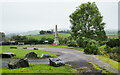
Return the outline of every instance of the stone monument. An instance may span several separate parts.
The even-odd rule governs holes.
[[[55,27],[55,37],[53,45],[59,45],[59,40],[57,32],[57,24]]]

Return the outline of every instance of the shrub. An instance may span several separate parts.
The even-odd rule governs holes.
[[[87,48],[86,47],[88,43],[93,43],[97,45],[98,45],[98,42],[94,40],[87,38],[84,37],[77,39],[76,42],[79,47]]]
[[[101,41],[99,42],[100,46],[104,45],[108,42],[106,41]]]
[[[72,47],[77,47],[75,40],[71,40],[67,42],[67,44],[69,47],[74,46]]]
[[[96,55],[99,54],[98,48],[97,44],[93,41],[89,41],[84,50],[85,53],[88,54],[92,54]]]
[[[4,41],[3,43],[2,41],[2,45],[8,45],[12,44],[8,41]]]
[[[78,47],[82,47],[85,48],[87,44],[89,39],[87,38],[81,37],[83,38],[78,38],[76,41],[76,42],[78,46]]]
[[[116,47],[120,45],[120,40],[118,39],[111,39],[105,44],[110,47],[112,47],[110,48]]]
[[[54,41],[54,40],[50,38],[46,39],[48,40],[48,44],[52,44]]]

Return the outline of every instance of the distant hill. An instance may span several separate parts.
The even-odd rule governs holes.
[[[19,33],[12,33],[6,34],[6,37],[10,37],[14,35],[20,35],[24,36],[33,35],[38,35],[40,30],[34,30],[32,31],[25,32]],[[118,34],[118,31],[116,30],[112,30],[108,29],[106,30],[105,30],[107,34]],[[66,29],[58,29],[59,31],[64,30]],[[53,29],[48,29],[51,30]],[[66,30],[68,30],[67,28]]]
[[[22,36],[27,35],[35,35],[39,34],[39,31],[41,30],[33,30],[35,31],[31,31],[20,33],[18,34],[20,35],[24,35]]]
[[[19,33],[12,33],[6,34],[6,37],[10,37],[14,35],[19,35],[23,36],[30,35],[35,35],[39,34],[39,31],[41,30],[33,30],[35,31],[31,31]]]

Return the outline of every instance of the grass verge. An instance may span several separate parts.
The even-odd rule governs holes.
[[[89,62],[90,63],[94,66],[94,68],[102,71],[102,73],[108,74],[108,75],[112,73],[113,72],[108,71],[104,68],[99,65]]]
[[[109,64],[120,72],[120,63],[118,63],[118,62],[111,59],[105,56],[98,55],[94,55],[96,56],[101,60]]]
[[[36,64],[38,65],[34,64],[30,64],[30,66],[28,67],[22,68],[12,69],[4,68],[0,68],[2,69],[2,73],[75,73],[78,71],[76,70],[71,68],[71,66],[66,64],[65,66],[57,67],[50,66],[45,64],[38,64],[40,65]]]

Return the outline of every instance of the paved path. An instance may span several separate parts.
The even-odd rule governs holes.
[[[60,58],[65,61],[65,63],[72,65],[72,69],[73,68],[77,69],[80,73],[85,73],[83,72],[87,73],[85,72],[90,73],[100,73],[102,72],[95,69],[94,68],[92,65],[93,64],[87,63],[90,62],[100,65],[106,69],[114,73],[118,73],[118,71],[112,67],[108,64],[107,64],[100,60],[96,57],[93,55],[88,55],[83,53],[85,52],[75,50],[73,49],[64,48],[50,47],[36,47],[40,50],[47,51],[57,55],[58,57],[59,58]],[[30,63],[35,63],[35,61],[41,61],[41,62],[44,61],[44,64],[46,61],[46,65],[48,63],[48,59],[44,59],[46,60],[36,60],[34,61],[35,60],[30,60],[29,59]],[[29,49],[33,49],[35,47],[26,47]],[[21,48],[23,47],[19,47],[17,48]]]

